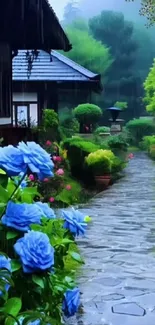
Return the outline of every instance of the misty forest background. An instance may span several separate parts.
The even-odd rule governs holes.
[[[97,0],[93,1],[87,0],[81,0],[78,2],[72,0],[65,6],[64,15],[62,23],[73,45],[73,50],[66,54],[71,59],[94,72],[101,74],[104,87],[102,95],[92,95],[92,101],[98,105],[103,109],[113,106],[116,101],[128,103],[128,109],[123,113],[126,120],[141,116],[146,115],[145,106],[143,101],[144,91],[143,84],[149,72],[155,57],[155,27],[146,27],[147,22],[145,17],[140,16],[139,12],[140,6],[140,0],[130,3],[123,0]]]

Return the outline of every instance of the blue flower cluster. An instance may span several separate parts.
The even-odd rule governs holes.
[[[32,173],[36,173],[39,179],[39,180],[43,180],[45,178],[54,176],[53,175],[53,171],[54,165],[51,159],[51,157],[40,145],[35,143],[36,142],[31,142],[23,143],[25,142],[20,142],[17,148],[11,145],[10,145],[6,147],[1,147],[0,150],[0,168],[6,171],[9,177],[10,176],[17,176],[21,173],[25,173],[28,168],[30,169]]]
[[[54,249],[51,245],[49,239],[47,235],[38,231],[30,231],[23,236],[25,237],[20,238],[16,243],[14,246],[15,251],[19,256],[22,263],[23,271],[25,273],[33,273],[38,271],[42,271],[50,269],[54,266]]]
[[[13,228],[20,231],[25,232],[29,230],[31,224],[41,224],[41,221],[42,217],[52,218],[56,218],[53,210],[49,207],[47,203],[37,202],[33,204],[28,204],[26,203],[20,204],[9,201],[7,206],[6,211],[1,220],[3,225]]]
[[[65,220],[64,227],[70,231],[74,236],[84,235],[86,230],[87,224],[85,221],[85,216],[80,212],[79,211],[72,208],[71,210],[67,211],[67,210],[62,211],[62,216],[64,219]]]
[[[72,316],[77,312],[80,305],[80,292],[78,288],[74,288],[73,290],[67,290],[64,296],[64,298],[63,302],[62,309],[66,317],[68,317]]]
[[[49,272],[53,271],[55,259],[57,261],[57,247],[54,249],[50,242],[48,235],[43,232],[31,230],[31,225],[34,224],[41,225],[42,221],[42,218],[54,219],[56,217],[54,212],[47,203],[35,202],[33,204],[23,203],[18,203],[14,202],[12,196],[7,205],[5,212],[1,219],[1,224],[18,231],[19,236],[13,247],[14,251],[22,266],[23,272],[29,275],[39,273],[44,275],[45,271]],[[38,176],[39,180],[53,176],[53,171],[54,165],[49,154],[34,142],[20,142],[17,147],[11,146],[0,148],[0,169],[2,169],[11,177],[15,177],[15,182],[19,179],[17,183],[22,188],[27,187],[27,182],[23,179],[29,169]],[[74,236],[84,235],[87,227],[86,217],[80,212],[72,208],[73,209],[61,211],[65,228]],[[77,312],[80,305],[80,293],[78,288],[66,290],[63,300],[62,311],[66,317],[72,316]],[[11,260],[4,255],[0,255],[0,269],[4,268],[11,272]],[[40,325],[41,321],[38,319],[29,322],[29,325]],[[8,291],[10,286],[9,284],[5,284],[6,291]],[[22,325],[24,318],[19,319],[20,324]],[[2,291],[0,291],[0,296],[2,296]],[[65,235],[68,231],[64,231]]]

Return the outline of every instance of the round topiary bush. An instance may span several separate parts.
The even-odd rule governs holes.
[[[74,110],[74,114],[76,118],[77,118],[80,123],[90,124],[94,124],[98,122],[102,115],[102,111],[101,108],[96,105],[87,103],[88,104],[81,104],[77,106]]]
[[[110,131],[110,127],[104,126],[100,126],[98,127],[97,127],[94,133],[96,134],[105,133],[109,133]]]

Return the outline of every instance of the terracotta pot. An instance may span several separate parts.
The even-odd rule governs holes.
[[[103,176],[95,176],[95,180],[97,185],[101,185],[105,187],[107,187],[109,185],[111,178],[111,176],[109,175],[105,175]]]

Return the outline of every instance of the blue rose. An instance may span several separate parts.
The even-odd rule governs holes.
[[[6,269],[11,272],[11,259],[10,259],[3,255],[0,255],[0,269]],[[5,285],[5,290],[8,291],[10,287],[10,285],[8,284]],[[0,296],[4,295],[3,294],[2,291],[0,291]]]
[[[65,294],[64,293],[64,298],[63,302],[62,309],[66,317],[74,316],[74,314],[78,311],[80,304],[80,292],[78,288],[74,288],[73,290],[67,290]]]
[[[30,231],[24,235],[24,237],[19,239],[14,246],[15,251],[19,256],[23,266],[23,269],[24,273],[33,273],[38,271],[42,271],[50,269],[54,264],[54,249],[51,245],[49,239],[47,235],[38,231]]]
[[[27,165],[26,167],[26,165],[23,158],[23,154],[20,150],[16,148],[11,145],[4,147],[0,147],[0,169],[1,169],[5,170],[9,177],[10,176],[16,176],[20,174],[21,172],[25,173]]]
[[[35,203],[42,211],[42,216],[44,216],[50,219],[54,218],[56,217],[54,212],[53,209],[51,209],[47,203],[43,203],[39,201],[40,202],[35,202]]]
[[[41,218],[43,217],[43,213],[41,209],[35,204],[28,204],[26,203],[20,204],[9,201],[7,207],[6,211],[1,220],[3,225],[25,232],[29,230],[31,224],[41,224]]]
[[[84,235],[85,231],[86,231],[87,223],[85,222],[85,218],[83,214],[77,210],[73,209],[68,211],[62,211],[62,215],[65,220],[64,227],[70,231],[74,236]]]
[[[42,180],[45,178],[54,176],[52,171],[54,167],[54,165],[51,159],[51,157],[40,145],[35,143],[36,142],[27,142],[26,145],[23,141],[18,144],[18,148],[21,152],[23,156],[24,162],[29,168],[32,172],[37,174],[39,179]]]

